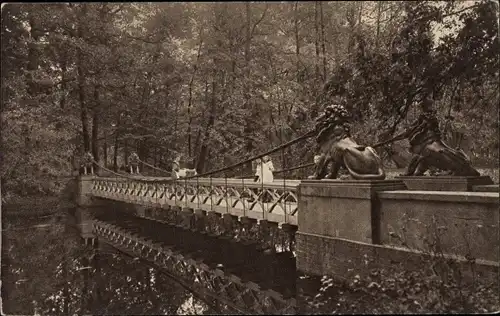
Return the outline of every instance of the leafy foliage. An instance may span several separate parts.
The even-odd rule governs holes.
[[[316,282],[320,288],[317,295],[313,297],[303,293],[305,313],[321,314],[352,313],[394,314],[399,313],[485,313],[498,311],[500,307],[498,301],[498,282],[485,282],[473,284],[460,283],[458,279],[452,279],[446,282],[431,270],[430,265],[419,270],[411,272],[399,269],[372,269],[368,275],[362,276],[355,274],[349,275],[345,281],[335,280],[326,276]]]
[[[342,98],[357,120],[352,134],[367,145],[404,127],[419,113],[416,105],[423,95],[433,93],[448,142],[464,147],[475,161],[490,163],[498,159],[498,67],[497,4],[483,0],[472,3],[420,1],[347,3],[341,2],[293,3],[166,3],[144,4],[89,3],[73,4],[8,4],[2,8],[2,186],[7,194],[56,193],[64,186],[64,178],[79,165],[78,159],[88,150],[104,165],[118,170],[132,151],[137,151],[141,159],[166,169],[176,154],[182,154],[184,161],[194,161],[199,172],[224,166],[289,141],[313,127],[314,119],[321,109],[336,98]],[[274,154],[277,168],[289,168],[312,161],[313,141]],[[387,158],[401,156],[401,146],[395,144]]]

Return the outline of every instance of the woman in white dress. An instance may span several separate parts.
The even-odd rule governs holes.
[[[255,181],[259,183],[272,183],[274,180],[273,172],[274,168],[273,164],[269,156],[264,156],[262,160],[258,158],[257,163],[255,177]],[[270,202],[271,200],[271,196],[265,190],[260,197],[260,200],[265,203]],[[254,192],[258,195],[260,193]]]
[[[267,183],[271,183],[274,181],[273,170],[274,172],[274,167],[272,162],[269,156],[265,156],[263,157],[262,170],[262,182]]]
[[[274,181],[273,170],[274,172],[274,167],[272,162],[269,156],[264,156],[262,160],[260,158],[256,160],[256,170],[254,180],[256,182],[263,183],[270,183]]]

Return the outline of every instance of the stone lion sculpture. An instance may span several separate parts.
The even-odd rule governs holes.
[[[139,174],[139,165],[140,159],[137,153],[133,151],[129,158],[129,163],[130,173],[133,174],[134,174],[134,170],[136,174]]]
[[[469,158],[462,150],[449,147],[442,139],[436,112],[432,107],[432,100],[426,97],[421,104],[421,108],[422,112],[415,122],[403,132],[389,140],[376,145],[377,146],[386,144],[400,140],[408,139],[411,147],[410,151],[415,155],[409,164],[406,171],[402,176],[422,176],[425,172],[434,168],[440,170],[447,171],[447,175],[458,176],[480,176],[480,173],[473,167]]]
[[[94,174],[94,169],[93,165],[94,163],[94,159],[93,155],[89,152],[86,152],[83,157],[82,162],[82,166],[84,171],[84,175],[86,175],[90,174],[90,175]]]
[[[316,128],[318,148],[318,154],[315,158],[316,169],[314,174],[308,177],[311,179],[336,179],[339,173],[340,168],[345,168],[353,179],[360,180],[381,180],[385,179],[385,173],[382,167],[382,163],[380,158],[373,148],[357,144],[352,138],[350,132],[350,116],[346,109],[340,105],[329,105],[324,111],[316,120]]]

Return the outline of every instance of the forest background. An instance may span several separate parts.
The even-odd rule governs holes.
[[[498,130],[499,76],[498,3],[490,1],[394,1],[314,2],[169,3],[124,3],[11,4],[2,6],[1,44],[2,75],[1,126],[1,183],[4,197],[57,193],[61,190],[85,151],[91,151],[96,160],[114,170],[119,168],[132,151],[136,151],[141,159],[166,170],[176,154],[180,154],[201,172],[228,165],[275,147],[302,134],[311,128],[319,111],[336,97],[341,97],[354,116],[354,136],[360,143],[371,145],[405,128],[419,113],[418,102],[425,93],[432,93],[446,140],[450,145],[463,147],[477,166],[498,166]],[[314,139],[304,145],[288,148],[274,158],[276,169],[312,162]],[[388,167],[405,167],[407,143],[401,142],[380,150]]]

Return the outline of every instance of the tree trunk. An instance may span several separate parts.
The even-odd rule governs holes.
[[[113,169],[116,173],[118,170],[118,158],[119,144],[118,139],[119,141],[119,137],[118,128],[115,132],[114,150],[113,157]]]
[[[30,14],[29,19],[30,31],[30,35],[33,42],[28,44],[28,63],[27,68],[28,72],[27,77],[27,91],[29,96],[33,98],[37,95],[37,84],[35,83],[33,71],[34,72],[39,68],[39,63],[40,51],[39,53],[36,41],[38,41],[40,32],[37,28],[38,25],[35,20],[32,14]]]
[[[92,126],[92,154],[96,162],[99,162],[99,148],[98,135],[99,123],[98,114],[96,111],[93,113]],[[95,167],[95,171],[96,171],[100,168],[97,164]]]
[[[201,148],[200,146],[201,136],[201,128],[198,128],[197,131],[194,148],[197,152],[200,152]],[[209,84],[207,80],[205,80],[205,84],[204,99],[207,100],[208,100],[209,86]],[[195,160],[195,165],[198,172],[200,172],[197,168],[199,160],[200,157],[198,155],[197,158]]]
[[[349,2],[348,5],[349,6],[346,13],[346,17],[348,24],[350,28],[348,38],[347,52],[350,60],[352,61],[353,59],[353,51],[355,43],[355,28],[357,23],[356,10],[357,3],[353,2]]]
[[[61,54],[60,66],[61,64],[61,72],[62,74],[61,79],[62,83],[61,84],[62,96],[60,101],[60,105],[61,109],[64,109],[66,104],[67,80],[66,78],[67,70],[67,55],[65,51]]]
[[[322,1],[319,1],[320,14],[321,38],[322,47],[323,67],[323,82],[325,82],[327,77],[327,62],[326,53],[325,36],[324,32],[325,30],[324,21],[323,6]]]
[[[296,70],[297,82],[300,83],[300,68],[301,70],[300,63],[300,47],[299,28],[298,7],[298,2],[297,0],[294,4],[294,31],[295,35],[296,53]]]
[[[251,11],[250,2],[246,2],[246,30],[245,53],[245,65],[244,92],[244,108],[247,112],[251,118],[255,117],[253,115],[254,110],[250,103],[251,98],[250,93],[250,82],[251,68],[250,70],[251,52],[250,50],[251,46]],[[254,145],[252,140],[250,136],[253,134],[254,130],[253,124],[255,123],[253,119],[248,119],[246,119],[244,128],[243,135],[246,139],[245,150],[248,153],[252,153],[254,149]],[[247,172],[251,172],[252,169],[251,162],[244,167]]]
[[[363,2],[361,1],[358,2],[359,7],[358,18],[358,22],[357,24],[359,28],[361,28],[362,22],[362,16],[363,6]]]
[[[124,139],[124,164],[127,165],[128,165],[129,149],[129,143],[128,139]]]
[[[318,11],[319,1],[315,1],[315,14],[314,18],[315,34],[315,57],[316,55],[315,64],[316,78],[317,82],[319,82],[320,74],[320,70],[319,66],[320,62],[320,57],[319,36],[319,22]]]
[[[178,152],[178,139],[179,135],[178,130],[178,120],[179,100],[177,97],[176,101],[175,110],[174,133],[173,132],[174,137],[173,146],[174,151]]]
[[[99,87],[95,87],[94,92],[94,102],[95,102],[93,111],[92,128],[92,154],[96,162],[99,162],[99,144],[98,140],[99,124],[99,115],[98,111],[99,107]],[[98,165],[95,166],[95,172],[99,169]]]
[[[209,113],[209,117],[203,138],[200,151],[199,157],[197,163],[196,169],[198,173],[202,173],[204,169],[206,161],[208,154],[208,149],[209,149],[207,144],[210,136],[210,130],[215,122],[215,118],[216,98],[216,76],[215,73],[212,83],[212,93],[211,104]],[[217,72],[215,69],[214,73]]]
[[[84,151],[89,153],[90,149],[89,123],[88,120],[87,106],[85,100],[85,75],[83,67],[83,54],[81,48],[77,50],[77,66],[78,88],[78,93],[81,111],[82,131],[83,135]],[[83,4],[83,8],[78,21],[78,37],[83,40],[84,38],[83,20],[86,15],[87,9],[87,4]]]
[[[378,2],[377,3],[377,11],[376,28],[377,26],[376,33],[375,46],[375,50],[378,54],[379,49],[380,33],[380,22],[381,18],[382,2],[380,1]]]
[[[107,136],[105,132],[103,140],[103,163],[106,168],[108,168],[108,151],[107,140]]]
[[[200,27],[199,37],[200,35],[200,43],[199,43],[197,55],[195,63],[193,67],[193,70],[189,85],[189,91],[188,106],[187,110],[188,114],[188,128],[187,132],[188,144],[188,155],[191,159],[192,155],[192,134],[191,136],[192,120],[191,110],[192,104],[192,90],[195,76],[198,66],[199,59],[201,54],[202,42],[203,44],[202,36],[201,31],[202,33],[202,29]]]

